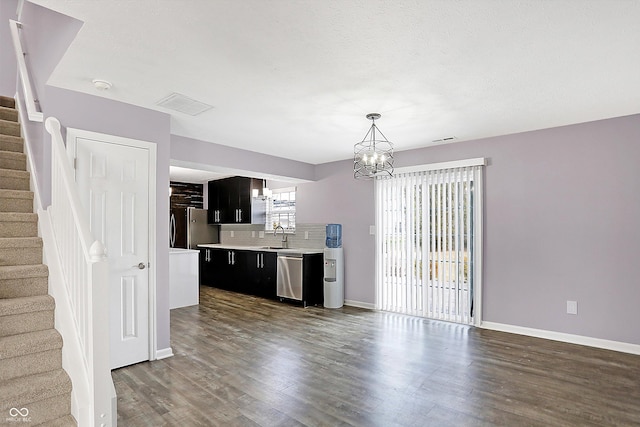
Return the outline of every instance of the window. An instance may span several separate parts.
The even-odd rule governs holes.
[[[376,303],[379,309],[467,324],[476,323],[474,313],[479,311],[481,248],[481,183],[483,158],[468,161],[448,163],[444,165],[433,165],[434,170],[413,170],[403,173],[400,168],[392,178],[376,181],[377,266],[376,287]]]
[[[272,192],[272,196],[267,202],[265,230],[270,231],[274,230],[278,226],[282,226],[286,232],[292,233],[295,232],[296,191],[296,187],[288,187],[290,188],[274,189]]]

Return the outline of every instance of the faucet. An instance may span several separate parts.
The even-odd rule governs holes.
[[[274,235],[275,237],[278,229],[282,229],[282,248],[286,249],[287,247],[288,249],[288,239],[287,241],[288,236],[285,233],[285,228],[280,225],[279,225],[274,228]]]

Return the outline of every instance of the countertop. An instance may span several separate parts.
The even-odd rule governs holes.
[[[323,253],[323,249],[305,248],[281,248],[262,246],[241,246],[237,245],[217,244],[201,244],[196,246],[200,248],[227,249],[232,250],[245,250],[252,251],[269,252],[282,253],[311,254],[318,254]]]
[[[178,254],[199,253],[199,251],[194,249],[174,248],[169,248],[169,253],[172,254]]]

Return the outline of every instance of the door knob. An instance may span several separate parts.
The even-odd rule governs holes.
[[[145,269],[146,266],[145,263],[141,262],[138,264],[133,266],[133,268],[137,268],[136,267],[141,270]]]

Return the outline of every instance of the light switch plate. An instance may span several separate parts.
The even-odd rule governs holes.
[[[234,232],[232,229],[230,232],[230,237],[233,238],[234,236]]]
[[[256,236],[256,235],[255,231],[252,231],[252,236],[250,237],[255,238]]]
[[[264,231],[259,231],[259,238],[264,238]]]
[[[375,229],[376,229],[375,225],[370,225],[369,228],[369,234],[371,235],[375,235]]]
[[[577,315],[577,301],[567,301],[567,314]]]

